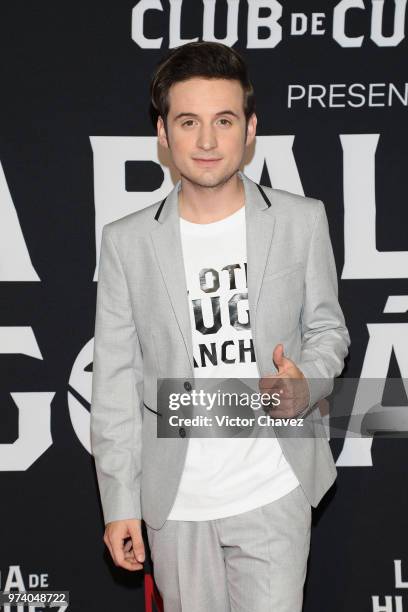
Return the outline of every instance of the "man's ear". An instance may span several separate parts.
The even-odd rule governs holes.
[[[245,143],[246,145],[250,145],[253,141],[255,139],[256,133],[257,121],[257,117],[255,113],[252,113],[248,120],[246,137],[246,141]]]
[[[157,133],[159,144],[165,148],[169,148],[167,136],[164,122],[160,114],[157,120]]]

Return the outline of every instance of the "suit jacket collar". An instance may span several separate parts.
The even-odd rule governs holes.
[[[194,368],[190,314],[181,241],[178,205],[178,193],[181,187],[180,179],[167,196],[161,203],[155,215],[158,227],[151,233],[151,237],[158,262],[175,317],[184,341],[193,374]],[[260,290],[270,248],[275,222],[275,213],[273,205],[261,187],[242,172],[238,171],[239,178],[243,181],[245,193],[245,206],[247,261],[248,298],[251,327],[256,357],[256,329],[257,325],[256,314]]]

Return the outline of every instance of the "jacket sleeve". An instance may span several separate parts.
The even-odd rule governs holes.
[[[104,227],[102,233],[96,305],[90,426],[91,430],[91,447],[94,458],[105,524],[115,520],[134,518],[141,518],[140,490],[141,472],[142,419],[140,405],[142,399],[138,388],[143,381],[142,354],[132,312],[128,287],[123,268],[108,225]]]
[[[310,410],[318,401],[333,392],[334,378],[342,372],[350,341],[349,334],[345,324],[344,316],[338,301],[338,287],[336,266],[329,233],[328,221],[323,201],[317,200],[318,205],[310,241],[305,274],[304,295],[301,316],[301,327],[302,339],[300,359],[297,365],[306,377],[309,388],[310,400],[306,412]]]

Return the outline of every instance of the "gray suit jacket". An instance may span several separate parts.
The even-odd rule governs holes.
[[[105,522],[129,518],[142,518],[155,530],[163,525],[171,509],[183,469],[189,438],[157,438],[157,426],[157,378],[179,378],[194,384],[192,337],[178,215],[179,180],[166,198],[104,226],[102,233],[95,326],[91,412],[91,440]],[[238,172],[246,190],[245,212],[247,237],[248,304],[256,358],[261,376],[277,371],[271,357],[276,344],[283,343],[285,355],[294,361],[308,379],[311,407],[331,392],[334,378],[342,372],[350,340],[338,299],[337,275],[324,205],[320,200],[257,184],[243,173]],[[315,507],[336,478],[336,469],[319,411],[313,410],[313,421],[317,435],[300,439],[279,435],[279,427],[274,430],[285,456],[298,478],[311,505]],[[180,393],[186,390],[180,380]]]

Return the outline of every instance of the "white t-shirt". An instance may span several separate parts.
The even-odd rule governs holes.
[[[192,330],[195,378],[260,378],[253,347],[248,308],[246,272],[246,242],[245,205],[236,212],[222,220],[206,224],[192,223],[180,217],[180,227]],[[190,437],[185,464],[175,501],[167,520],[208,520],[238,514],[271,502],[286,494],[300,484],[284,455],[276,438],[206,438]]]

